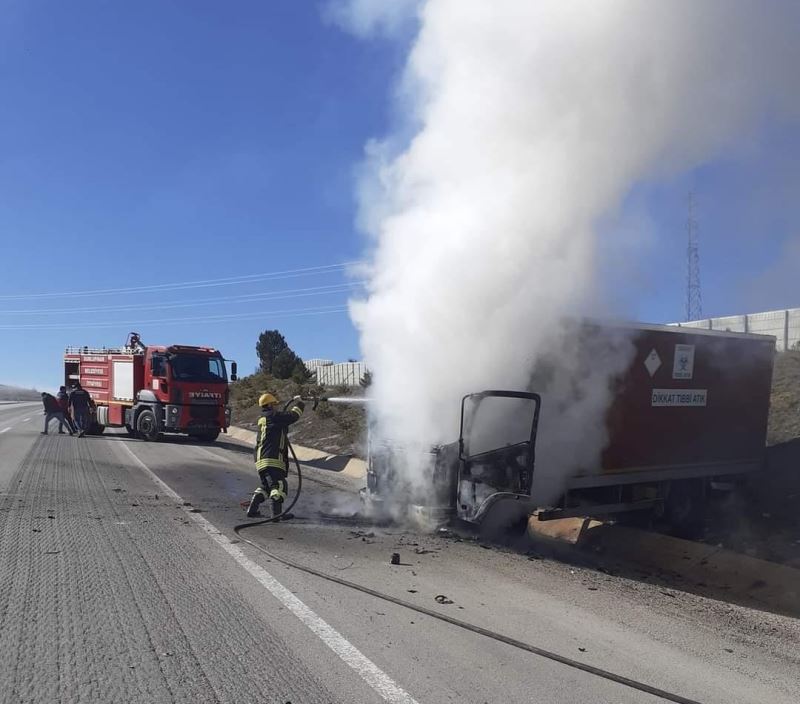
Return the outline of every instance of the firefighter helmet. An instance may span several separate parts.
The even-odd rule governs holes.
[[[259,406],[263,407],[271,405],[276,405],[278,402],[277,398],[273,395],[267,392],[262,394],[259,398]]]

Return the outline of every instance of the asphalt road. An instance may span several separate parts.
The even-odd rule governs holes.
[[[238,504],[255,487],[248,449],[233,443],[202,445],[180,440],[149,444],[111,433],[101,437],[40,436],[42,413],[38,405],[0,406],[0,702],[247,702],[300,704],[304,702],[657,702],[661,699],[545,659],[385,601],[283,566],[237,539],[230,529],[245,518]],[[292,522],[257,527],[247,534],[277,554],[509,636],[704,703],[796,702],[800,684],[800,621],[545,559],[539,560],[450,537],[419,534],[409,530],[329,521],[320,512],[357,507],[357,481],[306,467],[304,491]],[[390,566],[390,553],[400,552],[402,565]],[[454,603],[437,604],[440,593]]]

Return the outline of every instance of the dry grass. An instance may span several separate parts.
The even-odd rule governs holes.
[[[364,439],[366,424],[365,412],[361,406],[339,405],[320,403],[316,411],[312,410],[312,404],[307,402],[306,411],[300,421],[293,425],[290,434],[291,440],[297,444],[311,447],[333,454],[341,454],[363,457],[365,453]],[[332,396],[361,395],[361,389],[356,390],[345,387],[328,388],[306,384],[299,384],[290,380],[277,380],[266,374],[260,373],[242,379],[231,386],[231,402],[233,413],[233,422],[238,426],[253,428],[261,412],[257,402],[259,396],[266,391],[272,393],[283,403],[296,395],[309,396]]]
[[[788,441],[800,436],[800,351],[787,351],[776,356],[773,378],[771,404],[768,432],[768,444],[772,445]]]

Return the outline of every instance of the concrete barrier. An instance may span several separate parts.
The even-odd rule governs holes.
[[[702,587],[701,592],[754,607],[800,617],[800,570],[784,565],[755,558],[711,545],[632,528],[606,524],[579,518],[548,522],[543,522],[531,516],[528,527],[529,536],[534,540],[543,537],[573,544],[581,551],[599,555],[665,575],[676,576],[687,586]],[[557,524],[548,528],[547,523]]]
[[[299,461],[304,464],[314,468],[333,472],[357,479],[362,479],[366,477],[366,461],[346,455],[334,455],[312,448],[302,446],[292,443],[295,452]],[[244,442],[252,446],[255,442],[256,432],[235,426],[231,426],[228,430],[228,437]]]

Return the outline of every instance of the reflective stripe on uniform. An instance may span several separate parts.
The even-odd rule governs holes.
[[[282,501],[286,499],[287,495],[286,493],[287,489],[286,483],[282,480],[279,480],[270,492],[270,499],[274,501]]]
[[[286,466],[285,462],[281,459],[273,458],[266,458],[256,461],[256,469],[259,470],[265,469],[270,467],[279,469],[286,473]]]
[[[263,468],[258,465],[263,461],[261,456],[263,448],[263,443],[267,434],[267,419],[263,416],[258,419],[258,432],[256,440],[256,464],[257,468]]]

